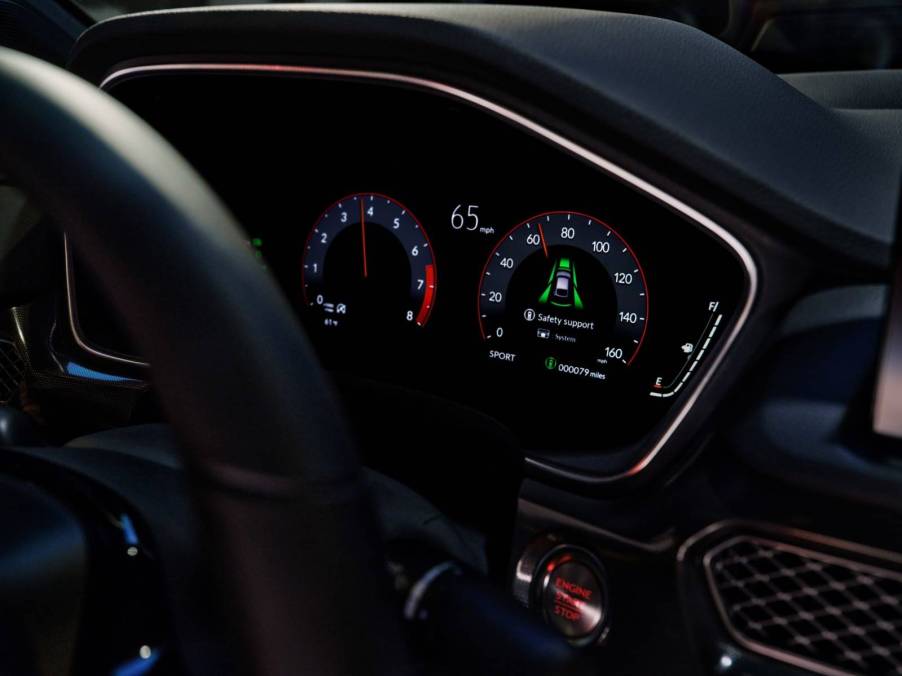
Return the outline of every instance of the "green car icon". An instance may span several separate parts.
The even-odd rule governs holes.
[[[539,302],[543,304],[550,304],[559,307],[573,307],[577,309],[583,309],[583,303],[578,291],[575,267],[568,258],[561,257],[557,260],[551,270],[545,290],[539,297]]]

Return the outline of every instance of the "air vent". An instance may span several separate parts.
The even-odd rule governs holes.
[[[705,573],[723,622],[734,638],[747,649],[825,674],[902,674],[902,575],[870,565],[761,537],[740,535],[729,539],[707,552],[703,558]]]
[[[0,338],[0,404],[8,404],[18,396],[21,384],[24,378],[25,364],[17,347],[13,342]]]

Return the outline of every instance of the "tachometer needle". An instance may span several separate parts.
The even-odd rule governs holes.
[[[543,248],[544,254],[548,259],[548,250],[546,241],[542,227],[541,223],[537,223],[541,241],[542,246]]]
[[[361,196],[360,203],[360,217],[362,241],[363,263],[363,273],[364,279],[368,277],[367,253],[366,240],[365,214],[363,198]]]

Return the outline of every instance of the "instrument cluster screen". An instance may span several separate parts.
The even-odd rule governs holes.
[[[161,131],[194,165],[231,208],[247,232],[248,247],[285,291],[326,364],[336,375],[426,394],[476,410],[505,425],[528,446],[613,451],[638,443],[692,387],[736,319],[747,290],[746,272],[735,253],[712,233],[584,161],[496,116],[436,94],[392,85],[322,78],[211,73],[185,73],[125,80],[111,91]]]

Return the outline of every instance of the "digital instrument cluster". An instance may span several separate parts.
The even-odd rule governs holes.
[[[649,320],[649,296],[645,273],[633,249],[617,231],[599,218],[571,210],[536,214],[504,233],[489,253],[478,280],[477,325],[489,359],[504,362],[519,369],[546,371],[602,381],[607,380],[611,371],[630,366],[643,348]],[[403,324],[423,328],[431,315],[438,289],[437,267],[429,236],[417,217],[396,199],[380,193],[358,193],[345,196],[325,210],[310,231],[301,260],[302,292],[309,316],[320,322],[319,328],[365,336],[377,330],[394,334]],[[455,206],[450,217],[450,229],[477,231],[480,226],[479,205]],[[662,380],[652,386],[663,396],[666,392]]]
[[[325,364],[340,378],[360,379],[456,402],[498,420],[529,446],[617,451],[638,442],[660,423],[707,366],[747,298],[747,273],[736,253],[715,233],[549,142],[472,106],[413,89],[355,81],[214,73],[183,73],[123,80],[111,92],[157,127],[202,173],[246,227],[249,245],[295,306]],[[97,303],[76,303],[82,328],[104,323]],[[108,346],[122,354],[128,346]]]

